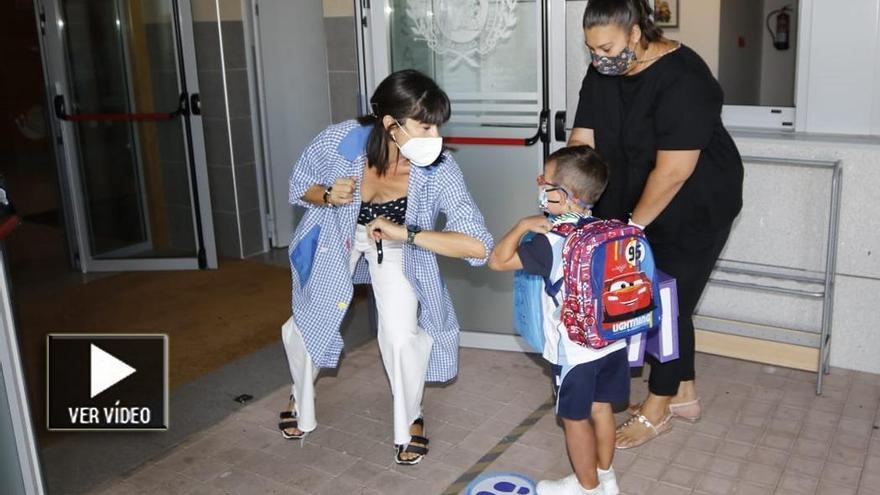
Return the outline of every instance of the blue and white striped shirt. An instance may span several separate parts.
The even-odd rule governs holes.
[[[349,276],[350,251],[353,245],[360,200],[360,187],[356,188],[353,201],[347,205],[335,207],[313,205],[300,199],[313,184],[332,184],[338,177],[354,177],[361,183],[366,162],[366,140],[373,126],[362,126],[352,120],[328,127],[313,140],[294,167],[290,178],[289,203],[307,208],[293,235],[289,250],[292,269],[292,310],[294,319],[303,336],[309,354],[317,367],[336,367],[343,345],[339,329],[352,297],[354,283],[370,283],[365,258],[360,260],[353,276]],[[485,264],[494,244],[481,214],[466,187],[461,170],[450,154],[445,150],[437,162],[429,167],[410,167],[406,224],[432,231],[441,212],[446,216],[445,231],[461,232],[484,243],[486,258],[465,258],[473,266]],[[420,303],[419,326],[433,337],[434,342],[426,375],[428,381],[449,381],[457,375],[459,327],[450,296],[440,275],[435,253],[415,246],[404,245],[403,271],[416,293]]]

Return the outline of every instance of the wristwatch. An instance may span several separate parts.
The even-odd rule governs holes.
[[[646,226],[637,223],[632,220],[632,213],[628,213],[628,225],[637,227],[641,230],[645,231]]]
[[[324,191],[323,196],[323,200],[326,206],[327,205],[331,205],[330,201],[330,197],[332,190],[332,186],[328,186]]]
[[[415,245],[415,236],[422,231],[421,227],[414,225],[406,225],[407,233],[406,243],[411,245]]]
[[[642,225],[635,223],[631,218],[628,222],[628,225],[636,227],[643,231],[644,231],[646,227]]]

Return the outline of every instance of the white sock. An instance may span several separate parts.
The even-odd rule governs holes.
[[[613,467],[609,467],[609,470],[597,469],[600,485],[604,491],[605,495],[618,495],[620,492]]]
[[[605,495],[606,493],[603,488],[603,484],[602,486],[601,482],[598,486],[592,489],[587,489],[581,486],[581,491],[583,495]]]

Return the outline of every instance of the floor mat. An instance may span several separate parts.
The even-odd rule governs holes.
[[[15,302],[22,355],[28,379],[31,404],[37,425],[44,425],[45,355],[45,336],[50,333],[166,333],[169,337],[170,371],[171,388],[175,388],[223,365],[267,346],[280,339],[280,327],[290,313],[290,269],[246,260],[222,260],[218,270],[123,273],[82,284],[53,289],[41,294],[30,293],[17,298]]]

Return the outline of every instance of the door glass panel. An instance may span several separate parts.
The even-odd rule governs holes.
[[[432,77],[449,95],[453,104],[453,114],[449,124],[536,127],[541,101],[540,5],[533,0],[393,0],[390,18],[391,71],[411,68],[419,70]]]
[[[566,61],[565,66],[566,76],[565,80],[566,96],[566,129],[571,129],[576,113],[581,85],[589,64],[590,56],[585,44],[582,22],[583,15],[587,4],[587,0],[566,0],[565,5],[565,25]]]
[[[79,175],[92,259],[190,257],[196,254],[196,241],[185,133],[181,117],[167,115],[177,109],[180,90],[171,0],[62,0],[61,5],[65,22],[67,63],[70,88],[65,110],[83,120],[74,122],[79,156]]]
[[[445,136],[522,138],[534,135],[543,102],[543,77],[541,3],[530,0],[392,0],[387,33],[382,33],[382,40],[388,39],[391,71],[414,68],[432,76],[452,99],[452,117],[443,130]],[[498,234],[504,232],[519,218],[537,213],[535,177],[540,172],[543,159],[543,146],[471,144],[454,147],[453,155],[463,172],[466,184],[484,217],[488,231]],[[451,295],[462,331],[511,333],[512,278],[509,273],[475,270],[457,259],[441,257],[438,262]]]

